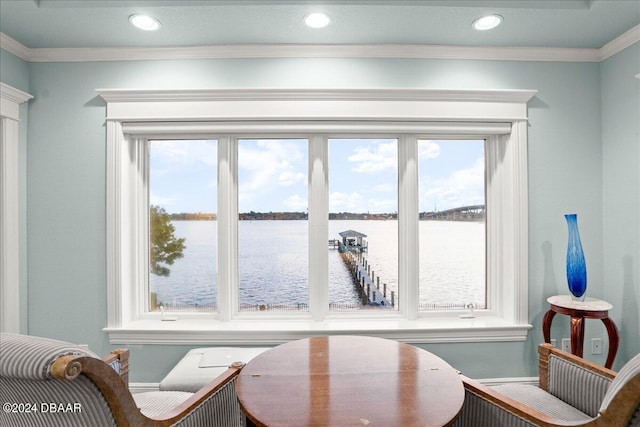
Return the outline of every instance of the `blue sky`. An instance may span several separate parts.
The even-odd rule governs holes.
[[[397,143],[395,139],[331,139],[329,143],[329,176],[330,212],[358,212],[385,213],[397,211]],[[266,140],[240,140],[238,150],[239,212],[306,211],[308,196],[308,152],[306,140]],[[217,141],[152,141],[150,152],[150,202],[165,208],[169,213],[192,212],[216,212]],[[483,141],[419,141],[419,167],[420,211],[442,210],[454,207],[484,203],[484,180]]]

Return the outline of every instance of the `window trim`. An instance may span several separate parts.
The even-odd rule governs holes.
[[[112,343],[277,344],[301,336],[342,333],[375,335],[410,342],[523,341],[531,327],[528,323],[528,293],[527,102],[536,91],[418,90],[160,90],[97,90],[107,102],[107,287],[108,321],[106,329]],[[399,234],[406,237],[399,240],[399,283],[411,283],[399,297],[400,312],[385,314],[375,319],[328,312],[328,308],[310,307],[315,317],[273,315],[260,317],[234,314],[233,304],[220,304],[218,313],[181,317],[179,322],[163,322],[153,312],[141,317],[135,283],[144,280],[140,266],[144,266],[140,248],[131,236],[142,229],[140,211],[148,206],[143,187],[130,184],[143,182],[146,172],[139,153],[129,142],[160,136],[197,138],[223,134],[217,138],[227,156],[219,162],[219,230],[231,235],[237,231],[237,204],[232,171],[236,168],[231,134],[246,136],[269,133],[310,135],[309,174],[310,186],[326,185],[326,170],[318,165],[326,164],[326,153],[318,141],[317,133],[350,134],[366,131],[399,135]],[[418,296],[418,265],[406,266],[407,254],[417,253],[417,165],[406,161],[416,154],[418,136],[433,138],[487,138],[497,148],[492,154],[504,165],[487,171],[487,178],[498,182],[487,194],[487,202],[510,206],[487,223],[488,233],[499,241],[486,256],[498,265],[490,267],[495,274],[487,280],[498,280],[503,284],[488,295],[489,303],[496,310],[476,311],[475,319],[459,319],[457,313],[407,311],[408,302]],[[326,238],[327,203],[319,199],[327,196],[327,189],[310,192],[310,229]],[[234,279],[234,257],[237,252],[234,239],[228,238],[219,263],[226,265],[218,282]],[[310,269],[310,291],[318,297],[310,299],[321,305],[324,300],[315,285],[322,273]],[[310,247],[310,256],[320,256],[327,248]],[[318,200],[311,199],[311,194],[318,194]]]

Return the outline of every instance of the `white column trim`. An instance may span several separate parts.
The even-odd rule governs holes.
[[[226,136],[218,138],[218,203],[217,222],[218,244],[226,242],[226,247],[218,246],[218,290],[217,301],[220,320],[229,321],[238,310],[238,269],[237,256],[238,250],[237,241],[238,231],[236,218],[238,217],[237,184],[238,177],[237,170],[238,159],[237,139]],[[232,286],[224,287],[219,284],[229,282]]]
[[[0,290],[2,314],[0,318],[0,332],[20,333],[20,323],[19,308],[20,304],[19,273],[19,228],[20,224],[19,217],[19,115],[20,105],[33,97],[33,96],[0,82]]]
[[[416,320],[418,316],[418,308],[416,304],[410,304],[409,301],[419,301],[419,265],[415,262],[412,269],[408,260],[410,256],[415,256],[419,251],[419,209],[418,202],[419,198],[418,175],[418,165],[409,159],[417,159],[418,141],[414,135],[401,135],[398,141],[398,166],[399,170],[398,177],[398,232],[399,236],[398,241],[398,282],[405,284],[403,293],[399,286],[398,292],[400,293],[397,298],[400,311],[405,314],[408,320]],[[406,236],[402,240],[400,236]]]
[[[309,265],[309,290],[310,310],[314,315],[314,320],[321,321],[328,314],[329,298],[328,288],[319,284],[328,283],[328,253],[326,244],[328,239],[328,228],[326,219],[329,215],[328,204],[329,196],[327,163],[328,155],[328,141],[326,137],[313,135],[308,142],[309,156],[308,176],[309,184],[309,225],[309,260],[313,260]]]

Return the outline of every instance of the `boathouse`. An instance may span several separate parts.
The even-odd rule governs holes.
[[[356,251],[363,252],[367,250],[367,243],[365,239],[368,235],[352,230],[349,230],[338,233],[342,239],[342,244],[340,247],[340,251]]]

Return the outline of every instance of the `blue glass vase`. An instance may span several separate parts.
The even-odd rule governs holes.
[[[584,301],[587,284],[587,279],[585,259],[581,243],[577,222],[577,214],[565,214],[568,227],[568,243],[566,261],[566,271],[568,286],[574,300],[580,301]]]

